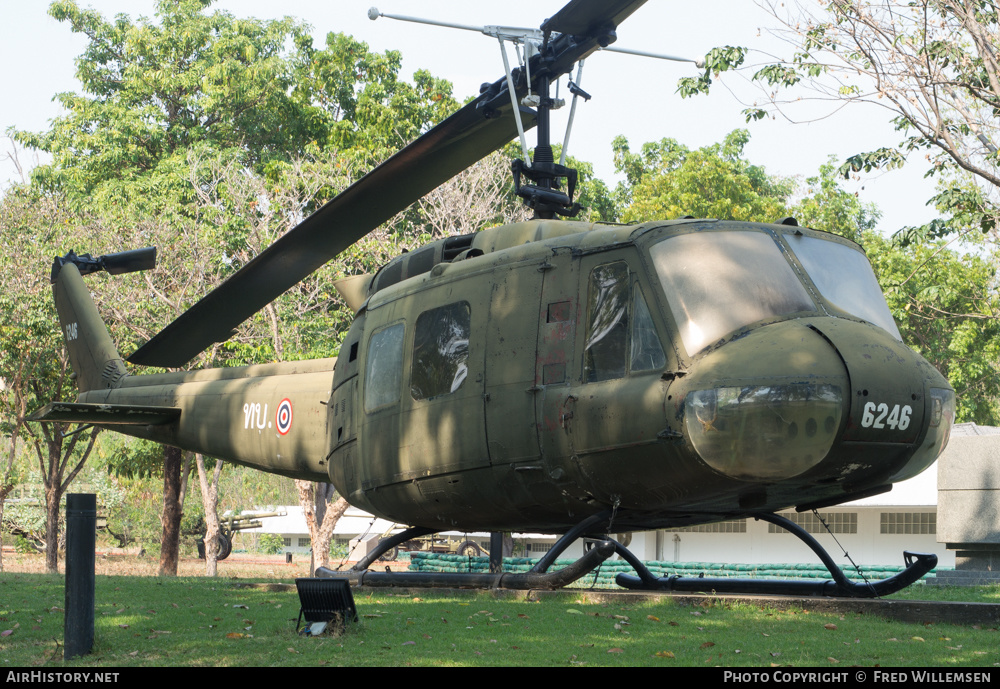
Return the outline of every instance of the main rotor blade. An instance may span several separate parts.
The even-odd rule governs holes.
[[[178,368],[209,346],[229,339],[238,325],[368,233],[447,180],[514,138],[518,134],[505,80],[495,82],[488,91],[393,156],[296,226],[127,358],[133,364]],[[615,39],[614,32],[618,24],[643,4],[646,0],[572,0],[541,28],[560,34],[549,43],[544,55],[536,54],[527,73],[537,80],[542,73],[553,79],[568,72],[574,64]],[[516,69],[517,102],[526,92],[525,71]],[[525,129],[536,126],[530,110],[522,121]]]
[[[545,21],[541,27],[542,31],[551,31],[576,36],[585,35],[590,36],[606,28],[614,29],[625,19],[646,2],[646,0],[572,0],[553,16]]]
[[[162,330],[127,359],[134,364],[178,368],[211,345],[228,339],[242,322],[387,220],[467,167],[504,145],[517,135],[516,123],[509,111],[488,120],[477,107],[487,96],[481,96],[400,151],[300,223]],[[524,126],[534,126],[534,119],[529,119]]]

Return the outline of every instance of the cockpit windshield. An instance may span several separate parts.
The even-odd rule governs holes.
[[[756,322],[797,313],[808,314],[819,310],[776,242],[768,233],[753,231],[704,231],[669,237],[651,246],[649,252],[686,350],[693,355],[738,329]],[[788,233],[785,239],[822,296],[835,308],[881,327],[897,339],[901,338],[866,256],[854,248],[837,242],[802,234]]]
[[[671,310],[677,321],[685,348],[692,355],[729,333],[754,322],[798,312],[817,311],[814,303],[771,236],[762,232],[744,231],[693,232],[668,238],[653,245],[650,253]]]
[[[788,234],[785,238],[823,297],[835,307],[882,328],[898,340],[902,339],[866,256],[853,248],[831,241],[809,236]]]

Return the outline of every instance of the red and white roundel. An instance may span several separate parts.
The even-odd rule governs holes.
[[[275,423],[278,431],[280,435],[284,435],[288,433],[292,424],[293,416],[292,405],[289,399],[285,398],[279,404],[277,408]]]

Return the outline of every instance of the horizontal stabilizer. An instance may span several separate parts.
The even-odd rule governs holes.
[[[174,407],[109,404],[55,402],[49,404],[28,416],[27,421],[48,422],[81,423],[100,425],[156,425],[168,423],[180,417],[181,409]]]

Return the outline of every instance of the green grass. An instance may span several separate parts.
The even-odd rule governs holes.
[[[905,624],[862,615],[819,614],[806,608],[782,610],[709,598],[702,605],[683,605],[674,600],[602,602],[594,594],[578,590],[532,602],[515,595],[432,593],[354,592],[360,620],[338,636],[300,637],[293,632],[299,603],[295,592],[238,587],[228,579],[99,576],[96,583],[95,642],[92,654],[72,661],[62,661],[64,592],[62,576],[5,573],[0,578],[0,634],[0,664],[7,667],[261,666],[684,666],[722,665],[727,666],[988,666],[1000,664],[1000,638],[996,629],[969,626]],[[920,589],[918,598],[946,596],[979,602],[997,602],[998,589]]]

